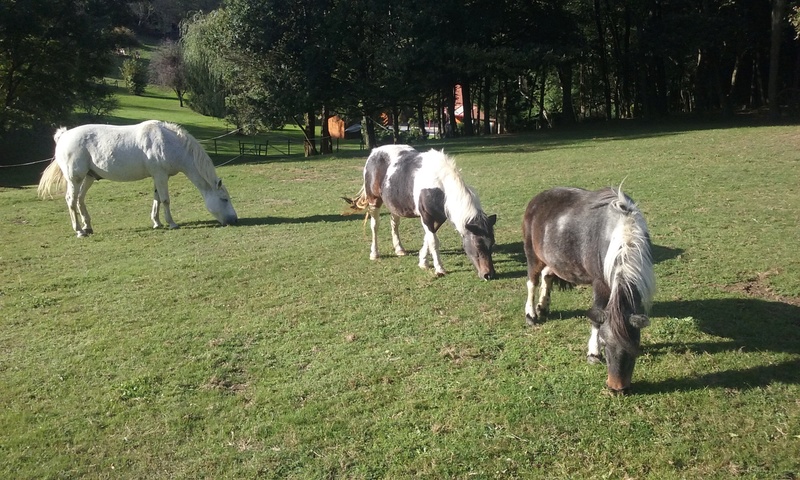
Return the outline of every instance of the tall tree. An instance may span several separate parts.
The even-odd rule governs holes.
[[[13,129],[29,128],[37,124],[52,124],[62,122],[77,105],[95,92],[102,95],[102,90],[93,87],[111,68],[113,42],[112,27],[122,16],[117,12],[125,9],[125,2],[118,0],[103,1],[99,0],[82,1],[74,0],[28,0],[24,1],[0,0],[0,103],[0,135]]]

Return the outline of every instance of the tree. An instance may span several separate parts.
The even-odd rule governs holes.
[[[147,68],[141,60],[137,58],[129,58],[124,60],[120,69],[121,75],[126,84],[126,86],[131,93],[135,95],[142,95],[146,89],[147,83]]]
[[[183,107],[183,101],[187,88],[186,70],[183,55],[182,49],[179,44],[171,40],[166,40],[155,53],[150,61],[149,68],[151,83],[172,89],[176,94],[179,100],[180,107]]]
[[[125,10],[125,2],[118,0],[101,1],[55,0],[34,0],[22,1],[0,0],[0,136],[13,129],[27,129],[39,124],[56,124],[68,117],[76,106],[94,91],[102,97],[103,92],[93,87],[110,68],[112,60],[112,26],[123,17],[119,12]]]

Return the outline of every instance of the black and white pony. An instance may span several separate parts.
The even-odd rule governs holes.
[[[409,218],[420,217],[425,234],[419,254],[419,266],[424,269],[428,268],[427,257],[430,252],[437,277],[445,274],[439,252],[439,242],[436,232],[449,219],[461,236],[465,252],[475,267],[480,278],[488,280],[496,276],[492,258],[496,215],[486,215],[474,190],[465,184],[453,160],[441,151],[420,152],[407,145],[389,145],[373,149],[366,162],[363,172],[364,183],[356,198],[346,199],[355,210],[366,210],[370,220],[372,238],[370,258],[374,260],[379,257],[377,235],[380,207],[385,203],[391,215],[391,228],[394,251],[399,256],[406,255],[398,234],[398,222],[401,217]]]
[[[587,358],[591,364],[602,360],[600,347],[604,347],[608,373],[606,385],[613,391],[625,393],[629,390],[640,343],[640,329],[649,325],[649,311],[655,291],[655,284],[650,239],[645,219],[635,203],[619,189],[607,188],[596,191],[559,187],[537,194],[527,206],[523,222],[523,242],[526,255],[528,296],[525,308],[526,320],[529,325],[543,320],[549,312],[551,287],[555,279],[562,285],[591,284],[593,289],[593,305],[588,314],[591,324]],[[537,285],[541,288],[538,303],[534,306],[534,295]]]

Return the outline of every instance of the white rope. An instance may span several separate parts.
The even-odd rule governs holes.
[[[11,165],[0,165],[0,168],[7,168],[16,167],[27,166],[35,164],[47,162],[52,161],[54,157],[50,157],[50,158],[42,160],[24,163]]]

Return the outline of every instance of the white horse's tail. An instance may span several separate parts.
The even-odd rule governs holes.
[[[38,197],[43,199],[48,197],[52,199],[52,190],[61,190],[65,184],[65,178],[61,169],[57,161],[54,159],[44,171],[40,180],[37,190]]]
[[[638,291],[641,302],[647,313],[650,309],[656,289],[656,284],[649,235],[646,223],[641,212],[633,201],[618,189],[616,198],[609,206],[620,215],[612,235],[607,253],[604,260],[604,275],[611,289],[612,296],[620,294],[620,288],[628,289],[627,293],[631,299],[633,287]]]
[[[54,137],[54,141],[57,143],[60,137],[68,130],[67,127],[60,127],[55,133],[53,139]]]

